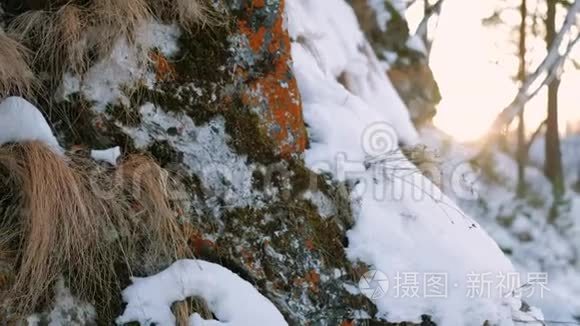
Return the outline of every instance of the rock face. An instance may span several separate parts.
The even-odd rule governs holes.
[[[278,152],[286,157],[294,153],[301,153],[305,149],[307,137],[302,114],[300,97],[296,81],[291,70],[290,40],[284,25],[284,0],[279,1],[243,1],[231,5],[232,12],[236,15],[236,33],[233,37],[236,47],[232,50],[237,53],[230,62],[237,78],[236,84],[241,86],[241,92],[242,104],[257,111],[261,117],[267,130],[268,135],[274,140]]]
[[[362,296],[350,294],[347,288],[355,286],[359,272],[345,257],[343,242],[350,218],[348,200],[338,187],[318,177],[304,167],[300,158],[307,141],[300,99],[295,79],[290,68],[290,39],[284,27],[284,1],[228,1],[231,14],[227,27],[192,37],[183,34],[180,43],[188,67],[171,66],[177,80],[159,84],[166,94],[172,94],[189,83],[197,84],[205,95],[214,92],[218,100],[212,100],[211,96],[192,94],[191,99],[199,105],[174,105],[169,101],[154,102],[156,110],[167,112],[168,116],[164,130],[178,130],[173,136],[155,129],[156,120],[145,117],[138,128],[152,135],[153,140],[145,148],[167,165],[177,165],[190,181],[193,194],[190,210],[185,216],[196,257],[222,264],[252,283],[277,306],[291,324],[299,325],[308,323],[335,325],[356,317],[356,311],[367,311],[372,316],[372,304]],[[106,117],[107,123],[120,124],[112,117]],[[324,216],[319,212],[326,208],[330,211]],[[191,129],[196,130],[196,136],[191,136]],[[310,196],[311,186],[316,192]],[[202,149],[212,145],[212,150]]]
[[[410,43],[414,37],[410,32],[407,22],[388,0],[371,6],[371,2],[377,3],[377,1],[365,0],[351,0],[350,2],[358,16],[361,27],[379,57],[388,61],[391,66],[387,72],[393,84],[409,109],[412,118],[416,125],[420,125],[431,121],[436,112],[435,106],[440,102],[441,98],[438,85],[428,64],[428,59],[425,53],[413,48]]]
[[[223,24],[193,32],[172,32],[167,26],[158,30],[174,39],[179,49],[174,53],[163,50],[164,41],[149,51],[146,73],[155,80],[150,84],[134,74],[119,87],[120,93],[111,99],[92,95],[90,89],[100,83],[88,77],[82,80],[83,86],[68,88],[62,101],[53,100],[56,89],[48,88],[50,98],[39,96],[36,101],[50,119],[64,148],[102,149],[120,145],[124,153],[143,152],[150,154],[164,167],[174,173],[186,187],[186,208],[179,216],[196,256],[225,266],[251,283],[273,302],[292,325],[354,325],[355,320],[367,320],[376,325],[391,325],[371,318],[376,310],[372,303],[357,290],[357,283],[367,267],[353,265],[345,256],[346,232],[352,225],[352,214],[345,185],[329,181],[304,167],[301,155],[308,145],[299,91],[291,69],[290,38],[285,28],[285,0],[226,0]],[[405,47],[409,29],[400,17],[391,21],[387,32],[382,32],[375,23],[365,29],[378,52],[394,51],[401,55],[388,73],[418,122],[428,120],[438,99],[435,83],[423,57]],[[115,61],[113,56],[94,70],[98,73],[104,71],[108,60]],[[359,11],[363,23],[371,12]],[[356,9],[363,1],[352,1]],[[96,320],[109,325],[111,320]],[[432,324],[426,316],[424,325]]]
[[[430,122],[436,113],[436,105],[440,102],[441,98],[438,87],[431,70],[424,58],[409,64],[397,64],[387,71],[387,73],[393,84],[409,109],[412,118],[416,125],[421,125]]]

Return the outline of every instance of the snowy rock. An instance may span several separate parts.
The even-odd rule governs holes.
[[[170,29],[159,28],[150,63],[139,67],[131,50],[123,56],[127,44],[119,42],[112,55],[96,63],[85,76],[69,76],[63,88],[70,106],[84,105],[83,124],[70,133],[59,124],[57,129],[69,144],[80,144],[90,148],[105,148],[118,145],[127,153],[147,152],[182,182],[185,190],[174,195],[184,202],[184,211],[178,213],[197,258],[223,265],[248,280],[273,302],[291,324],[305,324],[314,320],[321,325],[336,325],[359,316],[374,316],[375,309],[364,296],[347,292],[344,285],[354,286],[358,281],[355,269],[365,266],[351,264],[346,257],[342,242],[352,219],[347,196],[337,190],[337,184],[318,176],[305,167],[301,157],[307,142],[301,99],[292,68],[290,37],[285,29],[284,0],[227,2],[232,15],[225,15],[228,25],[174,35]],[[305,199],[303,194],[309,190],[329,200]]]
[[[128,322],[137,321],[144,325],[150,325],[154,323],[161,325],[175,325],[175,318],[171,311],[171,305],[175,302],[184,300],[188,297],[195,296],[203,298],[219,321],[205,321],[197,314],[192,315],[190,319],[190,325],[194,326],[211,325],[230,325],[234,326],[257,325],[283,326],[287,324],[283,317],[273,304],[258,292],[253,286],[222,266],[199,260],[183,260],[175,263],[164,271],[156,275],[145,278],[133,278],[133,284],[123,291],[123,297],[127,305],[124,314],[117,319],[117,324],[121,325]]]
[[[420,125],[431,121],[436,112],[436,106],[441,99],[438,85],[428,64],[428,52],[422,39],[416,35],[412,35],[404,16],[405,3],[401,1],[359,0],[352,0],[351,3],[360,23],[362,30],[380,59],[385,61],[390,66],[382,70],[387,72],[394,86],[408,108],[414,123]],[[386,21],[384,17],[390,17]]]
[[[357,286],[361,272],[378,268],[390,276],[398,270],[425,272],[449,271],[449,282],[457,280],[467,269],[500,271],[513,269],[487,234],[427,180],[399,152],[399,144],[414,145],[419,141],[403,92],[385,75],[388,65],[382,62],[389,47],[377,50],[377,41],[392,39],[392,66],[407,59],[400,50],[407,45],[408,30],[390,28],[407,26],[401,16],[404,1],[393,1],[392,11],[385,11],[384,1],[372,1],[372,26],[382,25],[376,39],[369,37],[367,28],[359,28],[353,9],[343,0],[226,1],[232,15],[224,15],[225,25],[190,33],[170,23],[148,23],[135,35],[141,49],[133,49],[130,43],[119,41],[109,56],[96,63],[82,76],[66,76],[57,98],[84,109],[73,126],[55,116],[55,129],[64,142],[94,148],[107,148],[118,144],[126,153],[147,152],[183,183],[184,210],[176,212],[196,255],[205,261],[181,261],[156,275],[135,281],[123,294],[129,306],[118,322],[134,321],[172,325],[171,304],[188,296],[203,296],[219,321],[203,321],[199,315],[190,316],[190,324],[254,324],[275,325],[294,324],[338,325],[352,322],[419,321],[420,315],[429,314],[443,325],[475,324],[485,319],[504,321],[520,301],[501,302],[495,299],[475,301],[459,300],[455,289],[447,301],[395,300],[393,292],[372,304]],[[377,200],[364,186],[404,195],[404,200]],[[117,152],[93,152],[93,157],[114,163]],[[44,135],[37,138],[57,144],[45,120]],[[13,126],[0,118],[0,127]],[[422,196],[421,200],[409,199],[409,194]],[[419,188],[408,188],[407,182],[418,184]],[[506,243],[515,241],[508,232]],[[311,170],[329,173],[316,176]]]
[[[34,105],[22,98],[18,97],[9,97],[0,102],[0,145],[12,142],[37,141],[43,142],[61,154],[62,150],[48,123],[40,111]]]
[[[59,280],[56,285],[54,303],[49,311],[27,317],[28,326],[46,325],[51,326],[60,326],[65,325],[74,326],[78,326],[90,324],[95,324],[96,314],[94,307],[77,299],[71,294],[70,289],[66,288],[63,280]]]

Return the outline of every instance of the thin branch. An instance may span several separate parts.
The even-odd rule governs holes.
[[[570,7],[564,23],[561,28],[542,63],[538,66],[533,74],[529,75],[513,100],[498,116],[494,122],[490,131],[490,136],[484,145],[487,145],[497,137],[505,125],[509,124],[518,115],[520,111],[524,109],[524,105],[540,91],[542,87],[548,84],[553,80],[560,77],[561,73],[561,68],[566,58],[580,39],[580,35],[574,38],[571,34],[572,27],[576,22],[576,16],[580,8],[580,0],[575,0],[574,4]],[[564,54],[560,54],[559,51],[565,44],[566,50]],[[568,44],[563,43],[568,38]]]
[[[525,153],[529,153],[530,150],[535,140],[539,135],[547,123],[547,119],[542,122],[531,136],[525,148]]]
[[[406,3],[406,8],[408,9],[415,4],[417,0],[412,0]]]
[[[437,20],[435,25],[439,24],[438,23],[438,18],[439,18],[444,0],[439,0],[434,4],[425,10],[425,15],[416,30],[415,35],[420,38],[425,42],[425,46],[427,50],[427,57],[431,51],[433,40],[428,39],[428,29],[429,21],[435,16]]]
[[[569,43],[564,54],[563,55],[559,55],[557,60],[554,65],[545,78],[540,86],[535,89],[534,92],[529,95],[529,99],[534,98],[544,85],[545,86],[551,84],[551,82],[561,77],[563,66],[568,56],[575,46],[580,40],[580,33],[573,41]]]

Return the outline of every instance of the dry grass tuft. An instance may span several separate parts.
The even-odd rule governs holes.
[[[224,23],[223,13],[217,11],[208,0],[83,0],[59,1],[49,0],[33,8],[45,8],[41,10],[30,10],[16,16],[9,25],[7,30],[19,40],[35,51],[34,64],[42,70],[49,73],[53,81],[59,81],[63,73],[68,72],[81,76],[88,68],[92,60],[97,60],[110,54],[117,41],[121,39],[128,41],[130,45],[135,45],[137,29],[153,19],[154,14],[169,21],[175,21],[188,30],[199,27],[220,25]],[[14,45],[12,48],[2,47],[0,53],[0,96],[4,89],[23,88],[30,84],[24,81],[33,75],[26,70],[25,60],[17,60],[25,55],[24,47]],[[3,65],[2,55],[15,64]],[[149,49],[139,49],[145,52]],[[19,45],[14,42],[8,44]]]
[[[153,269],[165,266],[175,259],[188,256],[187,243],[178,223],[167,192],[168,184],[167,172],[145,156],[128,157],[116,170],[104,168],[90,160],[76,157],[67,161],[41,143],[31,142],[22,144],[10,145],[0,148],[0,171],[9,178],[2,185],[13,188],[8,194],[19,193],[16,197],[8,198],[18,209],[10,211],[0,211],[1,232],[12,232],[0,238],[0,243],[10,243],[17,254],[14,281],[9,290],[0,294],[0,301],[7,301],[7,305],[20,316],[34,312],[45,298],[51,298],[52,289],[59,277],[64,276],[70,287],[77,296],[96,305],[97,309],[105,314],[113,313],[109,309],[121,290],[119,266],[124,266],[124,273],[143,272],[145,262]]]
[[[208,2],[203,0],[150,0],[150,4],[156,14],[161,17],[170,21],[174,21],[184,28],[189,29],[206,26],[215,26],[223,24],[224,20],[220,16]]]
[[[157,260],[163,257],[170,258],[166,263],[172,263],[172,258],[189,256],[187,241],[177,220],[170,199],[172,195],[168,191],[175,188],[171,183],[173,183],[167,172],[149,158],[142,155],[135,155],[122,162],[115,173],[114,178],[120,186],[120,192],[117,196],[124,195],[125,199],[117,200],[120,205],[131,205],[127,208],[131,213],[128,218],[118,217],[117,229],[123,231],[121,238],[129,240],[123,247],[126,252],[126,260],[132,265],[139,265],[144,266],[151,265],[151,262],[141,260],[142,257],[153,257]],[[147,251],[145,255],[142,254],[145,249]],[[134,241],[138,239],[143,241]]]
[[[152,13],[148,5],[145,0],[126,0],[122,1],[116,0],[93,0],[93,5],[89,8],[91,15],[90,19],[93,30],[93,38],[92,43],[96,48],[99,55],[104,55],[108,54],[118,39],[123,38],[133,43],[136,30],[143,24],[149,21],[152,17]]]
[[[35,88],[36,82],[33,74],[28,64],[28,60],[30,56],[30,52],[19,42],[7,34],[0,30],[0,98],[9,95],[29,95]]]
[[[77,73],[84,71],[88,63],[88,53],[83,36],[88,26],[86,10],[73,4],[66,4],[55,11],[41,10],[29,11],[15,17],[8,28],[13,34],[18,36],[23,42],[29,42],[31,47],[36,49],[35,63],[46,65],[49,72],[56,73],[58,79],[63,72],[70,71]]]
[[[49,292],[50,286],[56,282],[63,267],[69,265],[80,273],[71,276],[88,282],[98,265],[93,266],[88,258],[100,254],[99,236],[102,232],[101,226],[94,217],[104,213],[98,202],[92,200],[79,175],[69,168],[65,161],[59,158],[49,149],[39,143],[32,143],[13,147],[9,151],[15,154],[2,157],[1,161],[16,160],[9,164],[18,168],[15,175],[21,185],[24,200],[23,211],[27,216],[22,216],[21,224],[20,265],[9,299],[18,301],[19,310],[32,311],[43,296]]]
[[[54,29],[60,38],[55,40],[53,44],[56,50],[55,55],[60,62],[68,62],[70,70],[77,73],[82,72],[88,67],[88,54],[84,43],[83,34],[88,26],[86,16],[87,14],[85,10],[74,5],[69,4],[64,6],[57,11],[57,24]]]
[[[47,65],[49,73],[55,73],[55,78],[60,78],[63,72],[69,71],[80,75],[87,69],[91,56],[94,52],[99,56],[107,55],[111,50],[118,39],[123,38],[132,41],[137,28],[150,19],[152,15],[147,3],[143,0],[94,0],[88,5],[77,5],[72,2],[63,5],[54,10],[36,10],[28,11],[15,17],[8,28],[13,34],[17,35],[24,42],[30,42],[31,48],[36,49],[36,63]]]

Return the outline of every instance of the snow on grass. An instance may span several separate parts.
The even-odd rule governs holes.
[[[353,261],[361,261],[386,275],[393,285],[399,282],[402,275],[411,275],[420,287],[428,275],[439,274],[445,279],[447,293],[443,297],[435,298],[425,295],[423,287],[419,292],[403,293],[400,287],[388,289],[385,295],[375,299],[379,317],[393,322],[404,321],[419,322],[424,314],[431,315],[439,325],[482,325],[486,321],[503,325],[512,325],[512,309],[518,309],[518,299],[505,297],[505,291],[497,291],[501,275],[515,272],[513,266],[485,231],[417,170],[398,149],[399,143],[417,144],[418,136],[410,121],[408,111],[386,77],[384,67],[376,58],[363,38],[350,7],[342,0],[307,1],[289,0],[289,29],[294,39],[293,48],[294,70],[303,99],[305,119],[309,127],[311,146],[304,156],[308,166],[316,170],[330,172],[336,179],[349,181],[354,188],[351,195],[356,221],[354,228],[348,232],[349,244],[347,255]],[[491,290],[485,293],[474,293],[470,285],[477,277],[486,279]],[[292,21],[293,17],[310,17],[310,21]],[[329,6],[336,10],[328,11]]]
[[[315,205],[320,216],[324,218],[329,218],[333,216],[336,216],[337,212],[337,208],[334,202],[321,191],[309,191],[304,192],[302,197],[307,200],[308,200]]]
[[[131,105],[124,91],[125,86],[130,88],[139,83],[151,87],[155,84],[155,73],[148,69],[150,49],[157,49],[164,55],[168,57],[173,55],[178,51],[177,40],[180,35],[180,30],[175,26],[152,22],[141,27],[136,35],[135,46],[124,39],[119,39],[113,48],[110,55],[92,66],[87,73],[82,76],[64,75],[61,98],[64,98],[79,91],[86,99],[95,104],[94,108],[103,113],[108,104],[118,104]]]
[[[91,150],[91,156],[94,160],[99,161],[106,162],[116,167],[118,159],[121,155],[121,152],[120,147],[117,146],[115,147],[103,150]]]
[[[20,97],[9,97],[0,102],[0,145],[12,142],[35,141],[40,141],[45,143],[56,151],[62,154],[62,150],[48,123],[40,111],[31,103]]]
[[[27,318],[27,323],[30,326],[45,325],[51,326],[72,325],[95,325],[96,313],[93,306],[79,300],[72,295],[70,290],[65,285],[62,279],[56,283],[55,290],[55,298],[50,311],[38,314],[35,314]]]
[[[189,325],[230,325],[234,326],[255,325],[281,326],[287,324],[281,314],[272,303],[258,292],[252,285],[222,266],[199,260],[180,260],[161,273],[145,278],[133,278],[133,284],[123,291],[123,300],[128,303],[123,315],[117,319],[117,325],[132,322],[138,322],[142,325],[150,325],[154,323],[160,325],[175,325],[175,318],[171,311],[171,304],[193,296],[202,298],[207,302],[209,309],[219,320],[205,321],[197,313],[191,316]]]
[[[191,118],[184,114],[167,112],[151,103],[146,103],[137,109],[141,122],[138,126],[129,126],[118,123],[119,127],[134,140],[137,147],[145,150],[160,143],[166,144],[183,155],[183,162],[191,173],[199,177],[203,188],[205,204],[213,216],[219,216],[224,209],[251,206],[258,208],[264,205],[264,197],[277,196],[276,192],[267,194],[253,190],[252,175],[256,168],[255,164],[249,163],[246,156],[235,153],[228,144],[229,138],[225,129],[225,120],[220,117],[202,125],[196,125]],[[153,90],[156,79],[155,74],[142,59],[143,54],[148,55],[146,50],[157,49],[166,57],[173,57],[180,50],[177,41],[181,33],[177,26],[154,23],[150,23],[140,28],[135,44],[145,49],[137,49],[123,40],[119,40],[110,55],[91,67],[85,76],[68,76],[63,83],[63,97],[78,92],[93,104],[92,110],[104,114],[108,105],[121,105],[129,107],[134,104],[130,103],[127,93],[137,86],[143,86]]]

